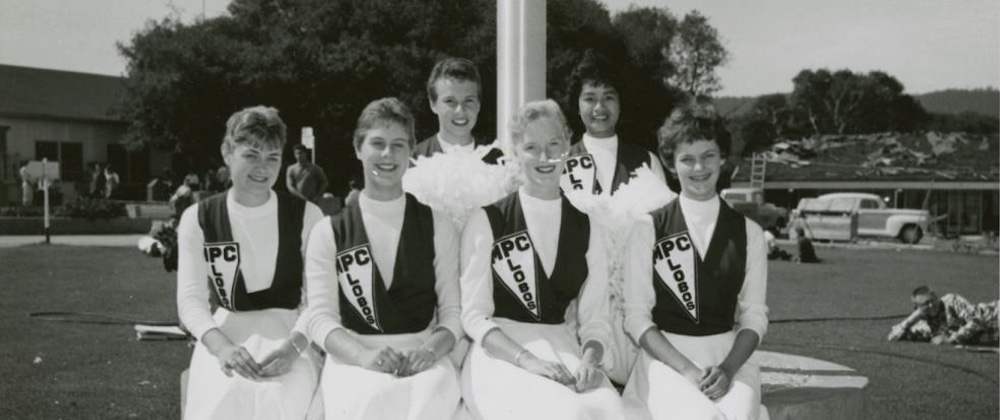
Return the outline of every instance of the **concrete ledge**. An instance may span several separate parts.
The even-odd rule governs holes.
[[[64,218],[50,218],[50,233],[54,235],[118,234],[149,233],[152,223],[152,219],[143,217],[134,219],[124,218],[104,220],[95,220]],[[10,218],[0,217],[0,234],[9,235],[44,235],[44,218],[33,217],[29,218]]]
[[[868,378],[852,369],[838,364],[802,356],[758,350],[750,359],[761,367],[762,395],[762,403],[767,408],[770,420],[814,419],[819,420],[862,420],[866,418]]]

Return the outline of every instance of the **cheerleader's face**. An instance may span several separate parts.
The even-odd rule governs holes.
[[[559,182],[564,166],[564,160],[570,149],[569,141],[557,122],[551,118],[543,117],[530,123],[526,126],[521,140],[515,146],[515,155],[522,166],[528,184],[539,187],[552,188],[559,188]]]
[[[234,189],[239,193],[268,196],[270,190],[275,183],[280,173],[282,158],[282,152],[281,148],[273,149],[247,143],[240,143],[233,146],[222,145],[223,158],[229,170]]]
[[[390,122],[375,127],[366,132],[363,140],[356,150],[356,154],[363,167],[365,178],[366,186],[371,185],[375,187],[392,187],[401,186],[403,176],[408,166],[411,150],[408,132],[401,124]]]
[[[468,138],[476,124],[481,105],[479,95],[480,88],[476,82],[465,80],[458,80],[451,78],[440,78],[433,83],[437,99],[430,103],[431,110],[437,115],[439,123],[439,129],[452,137],[463,138]]]
[[[688,198],[698,201],[704,201],[712,199],[716,194],[716,186],[720,173],[723,160],[721,151],[717,143],[712,140],[696,140],[692,142],[684,142],[677,145],[674,155],[673,167],[671,170],[677,177],[681,187],[681,194]]]
[[[620,114],[619,92],[613,87],[602,84],[596,84],[589,82],[583,84],[578,100],[579,114],[588,134],[596,138],[606,138],[616,134],[616,127]]]

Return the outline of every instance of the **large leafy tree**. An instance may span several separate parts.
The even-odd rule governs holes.
[[[297,143],[301,126],[313,126],[317,141],[317,161],[324,166],[335,188],[344,188],[358,166],[351,145],[352,131],[361,108],[372,100],[387,96],[398,96],[415,111],[419,139],[431,134],[437,129],[436,117],[430,112],[425,91],[426,78],[436,61],[447,56],[465,57],[478,64],[483,80],[483,105],[474,135],[485,138],[495,137],[496,31],[496,3],[489,0],[232,0],[228,15],[184,25],[173,17],[152,23],[118,48],[128,62],[126,83],[128,90],[119,112],[131,123],[126,141],[137,147],[147,146],[172,150],[185,159],[175,160],[178,171],[220,164],[219,147],[227,116],[240,108],[261,104],[277,107],[289,128],[290,143]],[[641,132],[648,141],[678,95],[664,83],[681,66],[666,55],[679,23],[664,9],[631,9],[613,19],[598,0],[548,0],[547,57],[548,97],[564,99],[570,74],[587,48],[594,48],[627,67],[631,104],[622,122],[624,128]]]
[[[722,44],[717,30],[709,24],[707,18],[699,13],[696,9],[685,16],[678,26],[676,33],[671,42],[669,52],[670,60],[676,67],[675,72],[668,78],[670,83],[695,98],[707,97],[721,89],[721,82],[715,72],[716,68],[726,63],[728,59],[728,53]]]

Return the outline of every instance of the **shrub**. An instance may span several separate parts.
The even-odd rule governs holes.
[[[127,217],[127,212],[124,203],[112,200],[100,198],[93,198],[79,197],[76,199],[66,203],[56,209],[55,215],[59,217],[80,218],[91,220],[98,219],[109,219]]]

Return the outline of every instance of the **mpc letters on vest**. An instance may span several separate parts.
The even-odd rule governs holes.
[[[339,282],[342,292],[358,315],[373,328],[380,332],[384,331],[378,319],[378,314],[375,308],[375,291],[373,271],[373,260],[370,245],[365,244],[338,253],[336,257],[336,264]]]
[[[222,242],[220,243],[206,243],[203,250],[205,259],[209,267],[208,274],[210,283],[221,305],[230,310],[235,309],[234,291],[241,260],[239,242]]]
[[[695,323],[699,323],[698,277],[696,261],[697,257],[689,232],[685,231],[662,239],[655,244],[653,250],[653,268],[678,304],[685,309],[687,314]]]
[[[566,159],[564,169],[560,181],[560,185],[564,192],[579,191],[594,192],[595,190],[597,172],[592,155],[588,153],[584,153]]]
[[[533,245],[527,231],[521,231],[495,241],[493,246],[491,259],[493,269],[503,284],[532,315],[536,320],[540,319],[535,259]]]

